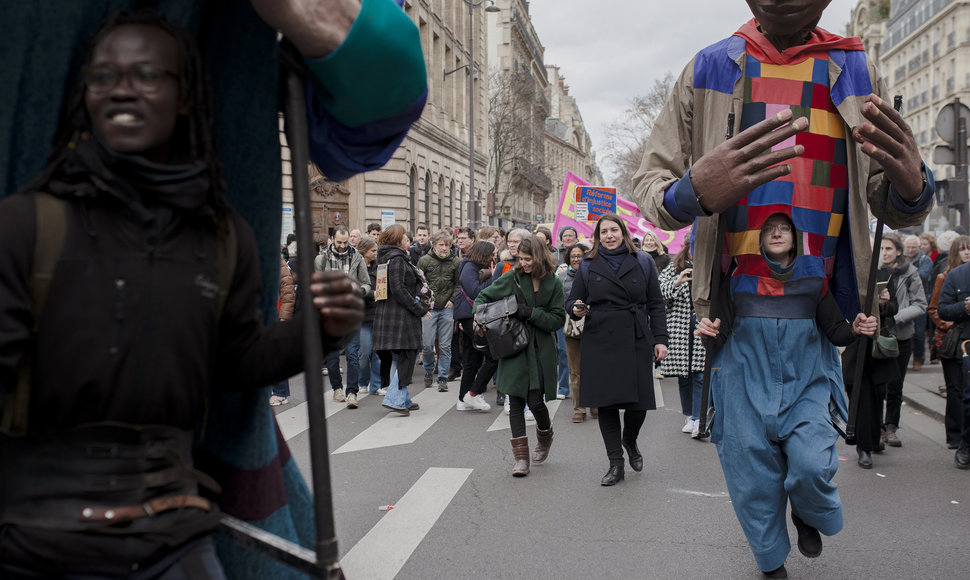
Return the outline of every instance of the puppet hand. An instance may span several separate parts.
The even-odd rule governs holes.
[[[775,151],[769,149],[808,127],[808,120],[803,116],[791,122],[793,112],[787,109],[745,130],[711,150],[695,162],[690,170],[690,181],[701,207],[710,212],[720,213],[761,185],[790,173],[792,169],[788,164],[774,165],[800,155],[805,151],[801,144]]]
[[[355,280],[346,274],[334,271],[314,272],[311,278],[311,292],[313,296],[313,304],[319,310],[322,332],[331,337],[342,337],[354,331],[363,320],[364,310],[364,302],[361,297],[360,286]]]
[[[667,346],[662,344],[656,344],[654,347],[654,356],[656,361],[660,361],[667,357],[668,351]]]
[[[360,10],[361,5],[360,0],[251,0],[253,7],[261,18],[270,26],[279,31],[294,44],[303,56],[310,58],[317,58],[327,56],[344,42]]]
[[[863,334],[867,336],[873,336],[878,328],[878,324],[877,319],[873,316],[868,317],[861,313],[859,313],[852,324],[853,331],[856,335]]]
[[[919,198],[923,188],[922,161],[911,129],[901,116],[888,102],[884,101],[874,94],[870,94],[861,108],[861,113],[867,120],[852,129],[852,138],[861,145],[861,151],[880,164],[883,168],[887,177],[903,198],[913,202]]]

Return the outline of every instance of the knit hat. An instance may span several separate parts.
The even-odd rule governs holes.
[[[574,234],[578,239],[578,233],[576,229],[572,226],[567,225],[562,227],[559,230],[558,236],[560,241],[562,241],[563,233],[568,230],[572,230]]]

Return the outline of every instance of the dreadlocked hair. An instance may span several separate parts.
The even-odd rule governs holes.
[[[155,10],[146,8],[130,11],[119,11],[106,20],[85,46],[82,66],[87,66],[91,61],[95,47],[113,30],[125,25],[141,25],[159,28],[171,35],[176,40],[180,60],[179,73],[180,97],[188,103],[188,115],[179,119],[171,139],[178,145],[186,144],[191,161],[202,161],[207,165],[210,179],[210,202],[221,216],[229,209],[226,194],[226,186],[216,148],[214,133],[214,92],[204,69],[202,57],[195,42],[181,26],[167,19]],[[75,144],[83,133],[92,131],[90,118],[85,106],[85,87],[82,75],[78,74],[69,88],[61,110],[59,127],[47,167],[41,176],[24,186],[21,191],[40,191],[56,176],[72,156]]]

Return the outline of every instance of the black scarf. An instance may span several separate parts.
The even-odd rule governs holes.
[[[50,193],[64,196],[71,195],[80,197],[97,196],[102,191],[120,200],[141,215],[145,210],[145,206],[161,205],[174,209],[213,214],[209,198],[211,188],[207,164],[199,161],[177,164],[157,164],[137,155],[122,154],[112,150],[99,139],[85,132],[77,141],[74,153],[65,164],[51,179],[47,186]]]
[[[614,272],[618,272],[618,271],[626,257],[626,256],[631,255],[631,253],[625,244],[621,244],[616,250],[607,250],[604,246],[600,245],[598,249],[598,254],[602,256],[610,266]]]

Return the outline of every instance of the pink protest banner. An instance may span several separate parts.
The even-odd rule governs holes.
[[[660,241],[667,247],[670,254],[676,254],[688,240],[690,232],[690,227],[675,231],[662,230],[645,219],[636,204],[621,197],[617,197],[617,213],[625,222],[632,237],[642,238],[645,231],[649,230],[655,233]],[[553,229],[556,237],[561,227],[570,226],[576,228],[580,238],[591,238],[595,223],[575,220],[574,208],[577,187],[593,185],[578,176],[567,171],[560,197],[559,210],[555,217]]]

